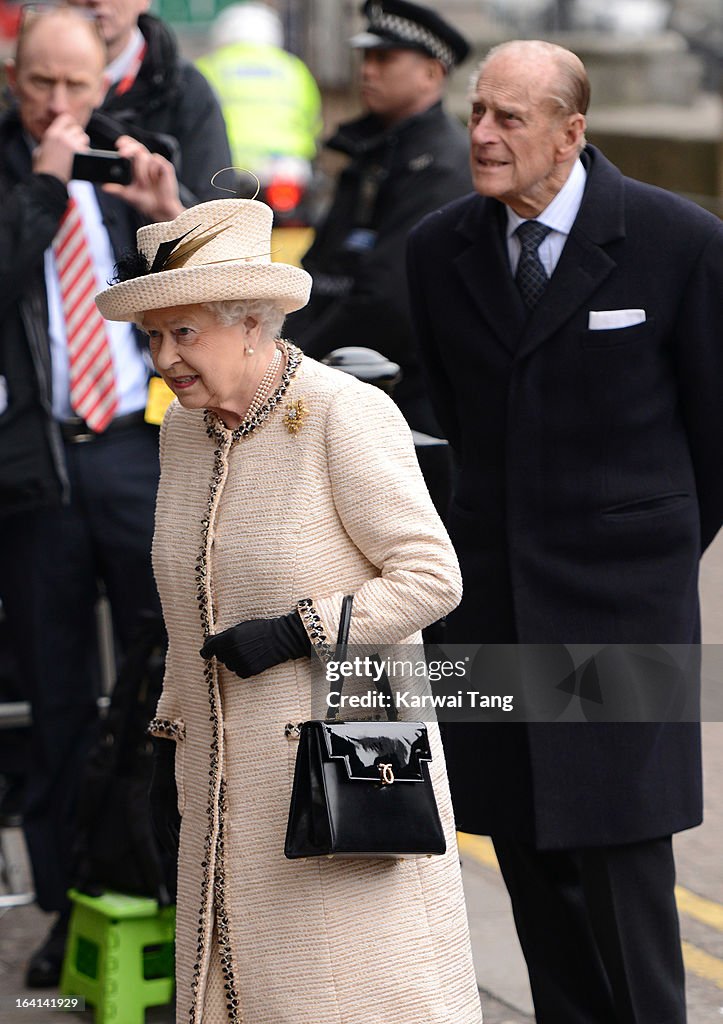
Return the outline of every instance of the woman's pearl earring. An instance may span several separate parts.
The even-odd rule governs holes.
[[[253,347],[249,346],[246,350],[246,355],[248,356],[253,355],[255,351]]]

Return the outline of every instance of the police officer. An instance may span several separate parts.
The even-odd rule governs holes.
[[[213,87],[221,103],[230,142],[234,166],[254,172],[265,185],[282,159],[287,166],[290,157],[307,179],[310,175],[310,163],[316,155],[316,141],[321,129],[321,99],[318,87],[310,71],[298,57],[284,49],[283,25],[280,15],[268,5],[248,1],[224,7],[211,28],[212,52],[197,60],[197,66]]]
[[[402,366],[403,376],[394,396],[412,428],[428,433],[440,434],[420,377],[411,329],[404,264],[406,237],[413,226],[428,212],[471,190],[467,137],[462,125],[443,110],[442,98],[448,73],[467,56],[470,47],[461,34],[431,9],[402,0],[367,1],[362,9],[368,21],[367,30],[352,38],[351,45],[363,51],[359,92],[366,111],[364,117],[342,125],[326,146],[351,157],[339,179],[334,200],[303,263],[314,279],[310,305],[289,319],[286,332],[308,353],[318,359],[338,347],[359,345],[375,348]]]

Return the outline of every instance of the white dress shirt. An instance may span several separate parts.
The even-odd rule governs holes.
[[[538,254],[548,277],[552,276],[580,207],[586,183],[586,171],[580,159],[576,160],[566,181],[562,188],[544,210],[534,219],[552,229],[538,247]],[[521,248],[520,240],[515,233],[517,229],[526,219],[520,216],[507,206],[507,245],[512,275],[516,274]]]

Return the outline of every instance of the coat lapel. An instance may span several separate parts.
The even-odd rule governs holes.
[[[623,176],[594,147],[588,147],[585,154],[588,176],[583,201],[548,287],[526,326],[518,350],[520,356],[527,355],[549,339],[583,306],[617,265],[603,246],[625,236]]]
[[[513,354],[517,351],[520,335],[525,323],[525,309],[510,270],[504,232],[504,207],[497,202],[476,198],[466,209],[456,228],[470,243],[455,259],[455,265],[475,305],[504,348]]]

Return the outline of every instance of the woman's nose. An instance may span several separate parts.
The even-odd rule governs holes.
[[[153,360],[155,365],[158,370],[164,370],[168,369],[178,361],[178,350],[174,339],[171,334],[160,339],[160,342],[153,346]]]

